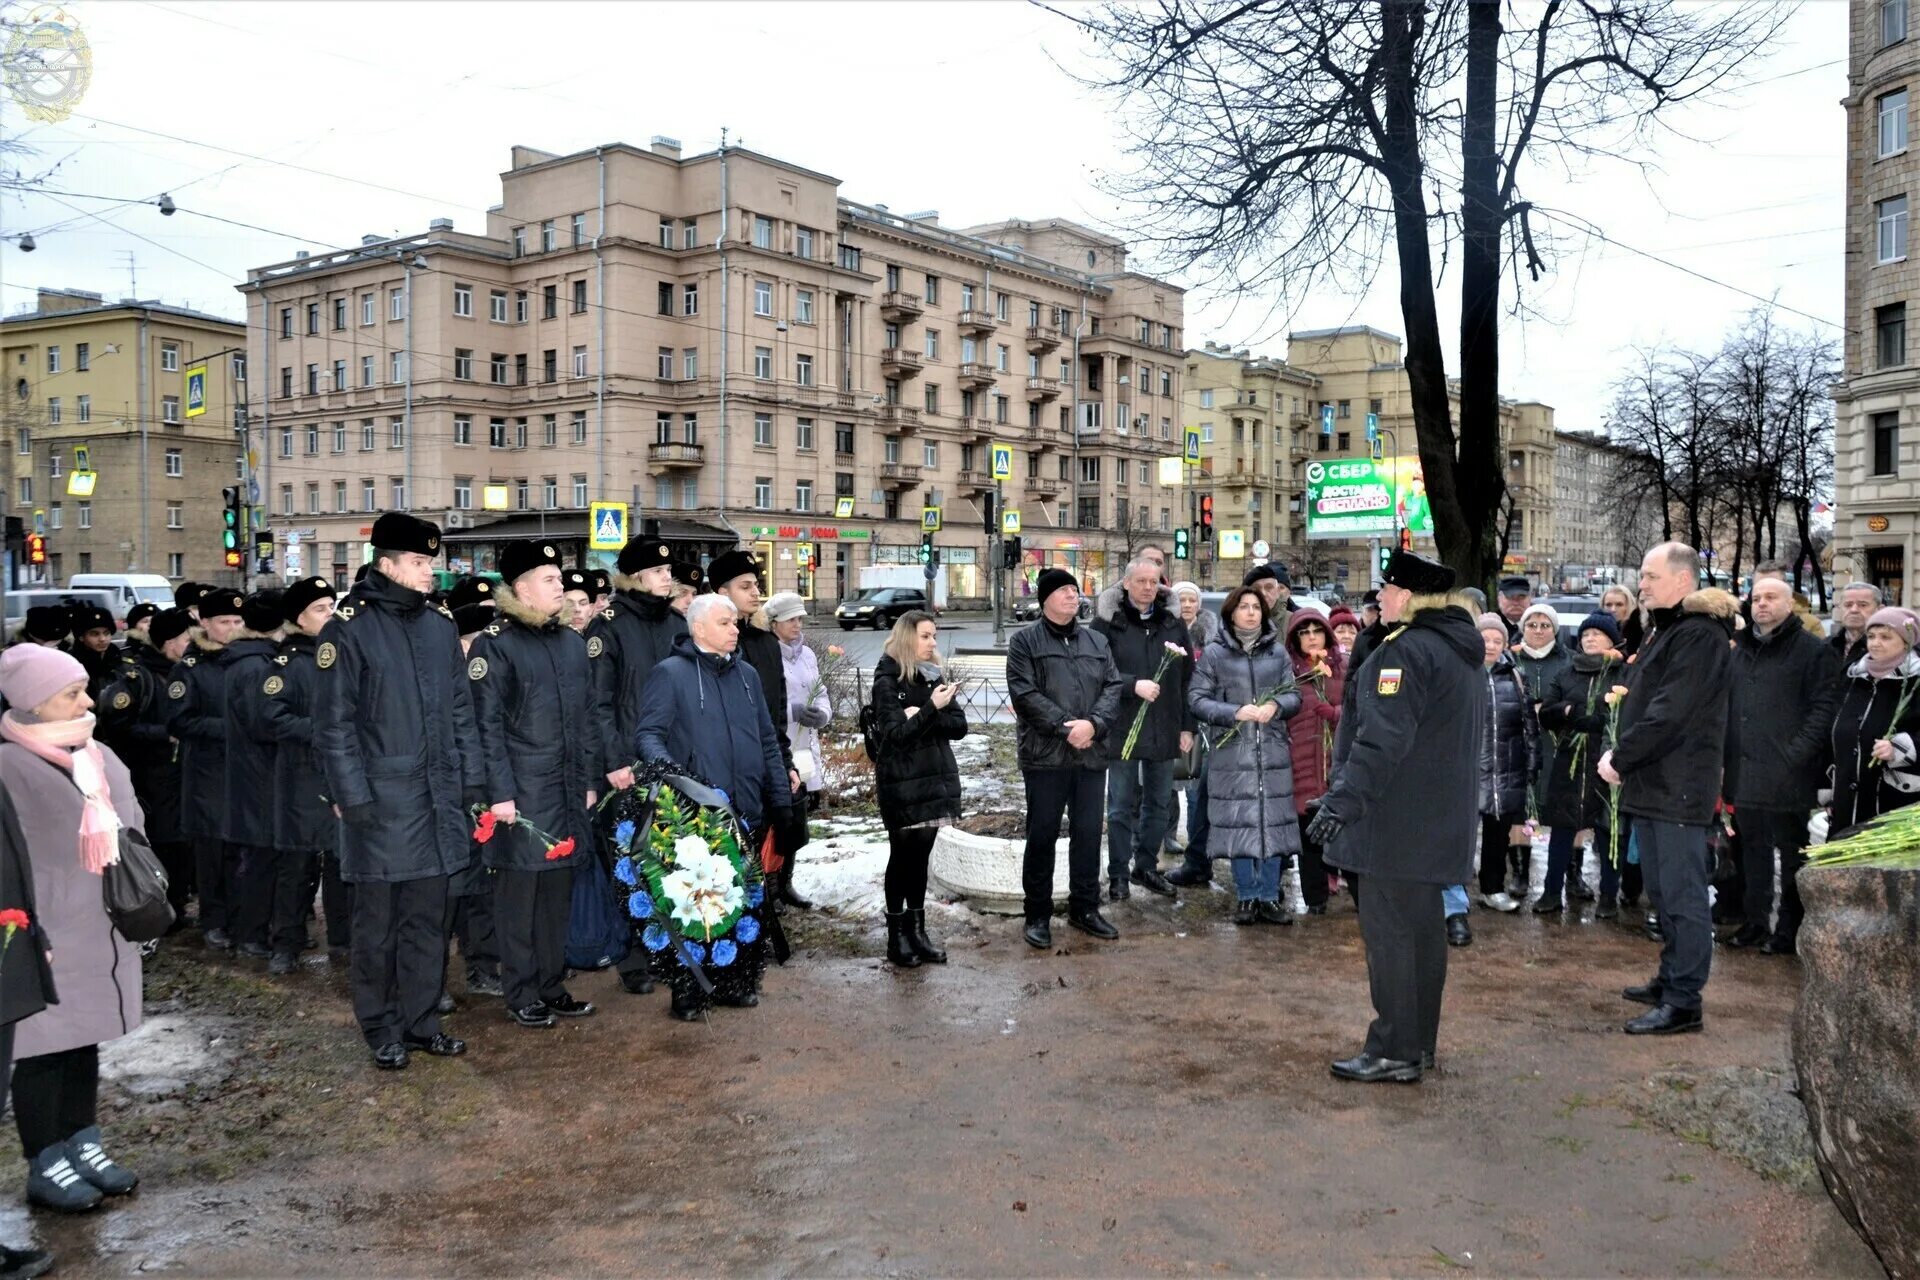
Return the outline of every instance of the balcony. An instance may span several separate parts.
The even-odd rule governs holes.
[[[883,484],[891,488],[914,488],[920,484],[922,467],[918,465],[893,462],[885,462],[880,465],[880,479]]]
[[[990,442],[996,434],[997,424],[990,419],[982,417],[968,417],[960,419],[958,433],[961,441],[972,442]]]
[[[983,493],[992,489],[994,483],[989,473],[976,470],[959,472],[957,479],[957,488],[964,492]]]
[[[1057,398],[1062,391],[1058,378],[1046,377],[1029,377],[1026,381],[1027,399],[1032,402],[1040,402]]]
[[[881,313],[884,320],[891,322],[904,322],[916,319],[923,314],[925,305],[919,297],[909,293],[895,290],[884,293],[881,300]]]
[[[897,404],[886,404],[876,409],[876,417],[882,430],[890,434],[909,433],[917,430],[920,426],[920,411],[909,406]]]
[[[660,442],[648,445],[649,463],[667,469],[696,468],[704,464],[704,446],[694,443]]]
[[[997,329],[998,321],[991,312],[980,310],[965,310],[960,313],[958,327],[962,334],[986,335]]]
[[[1028,476],[1024,482],[1025,491],[1030,495],[1038,497],[1056,497],[1060,491],[1062,482],[1056,479],[1034,476]]]
[[[1043,446],[1047,446],[1056,442],[1060,433],[1056,428],[1043,425],[1028,425],[1021,429],[1024,439],[1030,443]]]
[[[990,365],[974,362],[961,364],[958,373],[958,380],[963,387],[976,388],[990,386],[995,380],[996,372]]]
[[[1044,354],[1058,348],[1062,341],[1062,333],[1058,328],[1044,325],[1029,325],[1026,331],[1026,341],[1029,354]]]
[[[901,347],[889,347],[881,351],[881,365],[884,375],[896,378],[917,376],[922,370],[923,360],[919,353]]]

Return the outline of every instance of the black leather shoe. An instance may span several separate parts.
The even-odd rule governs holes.
[[[1602,901],[1595,911],[1595,920],[1615,920],[1619,914],[1619,906],[1615,900]]]
[[[629,994],[642,995],[651,994],[655,989],[655,984],[651,976],[646,971],[623,972],[620,976],[622,987]]]
[[[1762,954],[1769,955],[1797,955],[1797,945],[1795,939],[1775,935],[1770,937],[1760,945],[1759,949]]]
[[[1176,896],[1176,888],[1156,868],[1135,869],[1130,876],[1131,883],[1137,884],[1151,892],[1161,896],[1170,897]]]
[[[1662,1004],[1661,988],[1657,982],[1651,982],[1646,984],[1628,987],[1622,990],[1622,997],[1627,1000],[1653,1006]]]
[[[1165,875],[1164,879],[1170,884],[1177,887],[1191,887],[1211,883],[1210,869],[1205,871],[1186,864],[1182,866]]]
[[[252,959],[265,959],[270,957],[271,953],[269,946],[255,942],[248,941],[239,944],[238,951],[242,956]]]
[[[504,988],[497,974],[488,974],[483,971],[469,969],[466,975],[466,991],[469,996],[481,996],[500,997],[504,995]]]
[[[1306,908],[1306,914],[1313,916],[1324,916],[1328,914],[1328,906],[1324,903],[1308,904]]]
[[[777,896],[779,903],[804,911],[813,909],[814,904],[800,896],[794,889],[792,883],[792,869],[790,865],[779,873]]]
[[[269,974],[276,975],[290,975],[296,972],[297,966],[297,955],[286,953],[276,953],[269,959],[268,970]]]
[[[730,1007],[747,1008],[757,1007],[760,1002],[760,998],[757,992],[748,991],[738,996],[726,997],[715,995],[714,1004]]]
[[[1261,900],[1256,903],[1255,910],[1256,919],[1259,923],[1280,926],[1290,926],[1293,922],[1292,914],[1284,905],[1277,901]]]
[[[1023,938],[1032,947],[1043,950],[1050,949],[1052,945],[1050,923],[1047,919],[1027,920],[1023,930]]]
[[[409,1062],[409,1054],[405,1044],[398,1042],[393,1042],[379,1046],[373,1052],[373,1061],[377,1068],[388,1070],[406,1069]]]
[[[443,989],[435,1006],[437,1013],[443,1017],[456,1011],[457,1006],[452,996]]]
[[[686,1022],[700,1021],[705,1011],[690,994],[685,995],[675,990],[671,995],[669,1014],[675,1019]]]
[[[906,913],[907,919],[907,942],[912,951],[921,962],[931,964],[944,964],[948,961],[946,952],[934,944],[927,935],[925,925],[925,908],[909,908]]]
[[[1557,914],[1563,912],[1565,908],[1562,900],[1558,895],[1548,896],[1544,895],[1534,903],[1531,909],[1532,913],[1538,915]]]
[[[0,1246],[0,1280],[25,1280],[46,1274],[53,1267],[54,1259],[49,1252],[42,1250],[17,1250]]]
[[[1597,897],[1595,890],[1580,876],[1575,875],[1569,879],[1567,889],[1570,899],[1574,901],[1594,901]]]
[[[1128,879],[1124,876],[1108,876],[1108,902],[1117,902],[1130,899],[1130,888]]]
[[[423,1052],[432,1056],[450,1057],[465,1054],[467,1046],[465,1041],[443,1033],[437,1033],[430,1037],[424,1038],[408,1036],[405,1041],[406,1047],[412,1051]]]
[[[231,949],[233,945],[231,937],[226,930],[218,928],[210,928],[205,931],[203,940],[207,948],[215,950],[226,950]]]
[[[921,962],[920,956],[915,952],[908,938],[908,924],[906,911],[886,913],[887,947],[887,958],[890,964],[897,968],[908,969],[918,967]]]
[[[1737,949],[1757,947],[1769,938],[1766,928],[1748,925],[1741,928],[1731,936],[1723,940],[1726,946]]]
[[[1068,916],[1069,925],[1096,938],[1104,940],[1113,940],[1119,937],[1119,931],[1101,915],[1096,907],[1080,912],[1070,912]]]
[[[561,1017],[577,1018],[590,1016],[595,1013],[595,1006],[589,1001],[581,1001],[564,992],[560,997],[548,999],[542,1002],[552,1014]]]
[[[1233,923],[1238,926],[1250,926],[1258,923],[1257,901],[1250,899],[1239,899],[1232,917]]]
[[[1651,941],[1658,942],[1664,942],[1664,935],[1656,913],[1648,913],[1645,918],[1643,928],[1644,935]]]
[[[555,1017],[545,1004],[538,1002],[518,1009],[509,1010],[509,1018],[520,1026],[533,1029],[552,1028],[555,1024]]]
[[[1658,1035],[1697,1032],[1703,1030],[1703,1016],[1699,1009],[1680,1009],[1662,1002],[1647,1013],[1629,1020],[1623,1029],[1630,1035]]]
[[[1473,938],[1467,915],[1463,913],[1446,916],[1447,943],[1453,947],[1463,947],[1471,945]]]
[[[1405,1083],[1417,1083],[1422,1078],[1421,1062],[1381,1058],[1364,1052],[1352,1058],[1333,1062],[1330,1066],[1331,1074],[1343,1079],[1366,1083],[1388,1082]]]

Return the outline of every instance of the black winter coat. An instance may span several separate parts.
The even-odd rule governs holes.
[[[1480,749],[1479,813],[1517,823],[1527,817],[1533,780],[1539,760],[1539,727],[1529,691],[1510,654],[1505,652],[1491,667],[1483,667],[1487,713]]]
[[[606,789],[599,765],[605,739],[592,691],[586,643],[580,634],[553,617],[542,619],[505,590],[498,595],[499,616],[475,638],[468,654],[468,671],[484,763],[489,804],[513,800],[521,818],[557,840],[575,839],[570,856],[548,861],[544,843],[521,830],[502,824],[481,850],[487,867],[537,872],[572,867],[594,846],[586,792]]]
[[[261,849],[276,847],[276,826],[282,802],[275,791],[279,751],[267,728],[266,713],[269,697],[264,687],[277,668],[273,662],[278,650],[278,641],[244,632],[227,646],[226,723],[225,794],[227,798],[222,838],[228,842]]]
[[[133,660],[122,672],[119,679],[103,692],[117,722],[122,722],[114,749],[128,768],[147,823],[146,834],[153,846],[180,842],[181,772],[178,757],[179,748],[170,735],[169,719],[174,703],[167,695],[174,665],[161,651],[143,643],[129,642]]]
[[[1836,630],[1826,638],[1826,643],[1834,652],[1841,666],[1843,681],[1851,678],[1848,674],[1855,664],[1866,656],[1865,632],[1850,641],[1844,628],[1836,626]]]
[[[609,605],[592,620],[585,632],[592,681],[604,737],[598,769],[601,776],[634,763],[633,746],[647,680],[656,664],[670,654],[676,637],[689,633],[684,618],[670,607],[667,598],[629,590],[616,591]]]
[[[1160,681],[1161,695],[1151,704],[1130,759],[1149,762],[1168,761],[1179,755],[1179,734],[1198,728],[1188,698],[1196,657],[1191,631],[1170,606],[1169,592],[1161,590],[1150,616],[1144,619],[1124,595],[1110,618],[1094,622],[1092,628],[1104,636],[1123,685],[1114,723],[1115,740],[1110,746],[1110,756],[1116,762],[1142,702],[1133,689],[1136,681],[1154,678],[1168,644],[1179,646],[1184,655],[1170,663]]]
[[[58,1000],[46,952],[54,943],[41,929],[29,850],[9,793],[0,787],[0,909],[20,909],[28,915],[29,927],[17,930],[0,955],[0,1025],[9,1025],[39,1012]],[[78,948],[87,944],[81,939],[68,939],[66,945]]]
[[[700,652],[689,635],[677,638],[673,654],[656,666],[647,684],[635,747],[640,760],[665,762],[689,770],[727,794],[745,826],[756,831],[781,818],[777,811],[789,811],[794,803],[785,763],[780,753],[782,735],[775,730],[760,680],[752,665],[736,655],[718,655]]]
[[[464,870],[472,860],[471,822],[465,805],[487,798],[466,663],[450,613],[374,569],[348,595],[322,633],[315,657],[319,676],[314,728],[315,744],[331,798],[349,816],[339,834],[340,865],[344,880],[394,882],[448,875]]]
[[[1463,884],[1470,878],[1479,819],[1477,802],[1479,751],[1486,713],[1485,646],[1464,603],[1429,595],[1408,602],[1409,622],[1388,632],[1349,676],[1346,693],[1354,700],[1351,713],[1343,714],[1336,733],[1334,781],[1321,806],[1346,824],[1325,853],[1329,864],[1360,873],[1442,885]]]
[[[738,654],[752,666],[759,678],[760,687],[769,707],[779,709],[775,720],[779,750],[783,765],[783,775],[793,770],[791,746],[785,731],[788,691],[785,676],[785,663],[778,638],[743,616],[740,620]]]
[[[1726,772],[1721,795],[1735,806],[1804,811],[1811,809],[1828,769],[1831,728],[1842,690],[1843,672],[1838,655],[1827,643],[1807,630],[1798,617],[1791,617],[1764,638],[1751,626],[1734,635],[1726,742]]]
[[[181,774],[180,797],[180,827],[182,838],[197,841],[222,841],[225,824],[226,685],[227,671],[223,647],[212,645],[196,633],[191,649],[171,670],[168,687],[168,732],[177,740]]]
[[[1212,728],[1211,737],[1216,743],[1232,731],[1232,739],[1211,752],[1207,767],[1209,853],[1214,858],[1291,856],[1301,852],[1300,832],[1295,804],[1290,719],[1299,713],[1304,699],[1295,684],[1292,656],[1279,633],[1286,611],[1276,610],[1262,617],[1262,633],[1249,653],[1226,626],[1207,647],[1196,672],[1190,697],[1191,712]],[[1278,709],[1271,723],[1236,722],[1237,711],[1276,689],[1284,690],[1271,700]]]
[[[1652,611],[1651,626],[1625,681],[1630,691],[1620,706],[1618,745],[1613,749],[1612,764],[1623,778],[1621,812],[1654,820],[1702,826],[1711,823],[1723,770],[1732,655],[1730,642],[1737,601],[1723,589],[1709,588],[1690,593],[1678,607]]]
[[[1074,620],[1062,631],[1043,618],[1018,631],[1009,641],[1006,663],[1007,688],[1016,712],[1017,760],[1022,769],[1105,768],[1123,744],[1128,725],[1117,721],[1123,684],[1105,637]],[[1094,724],[1094,742],[1078,751],[1066,742],[1066,721],[1085,718]]]
[[[332,850],[337,838],[337,824],[327,800],[327,783],[314,748],[314,711],[319,675],[315,660],[318,640],[301,632],[285,640],[263,687],[266,698],[261,715],[263,732],[276,747],[276,810],[273,847],[292,850]]]
[[[930,701],[934,687],[916,673],[904,677],[896,660],[883,654],[874,668],[872,694],[877,798],[883,820],[890,831],[942,820],[957,820],[961,815],[961,786],[958,766],[951,745],[968,734],[966,717],[957,697],[943,710],[936,710]],[[905,711],[917,707],[918,711],[910,718]]]
[[[1876,679],[1867,671],[1863,657],[1851,669],[1831,729],[1831,748],[1834,765],[1833,797],[1830,809],[1830,835],[1837,836],[1841,831],[1877,815],[1920,800],[1920,656],[1910,651],[1896,670],[1887,677]],[[1874,742],[1887,738],[1896,750],[1892,761],[1870,766]],[[1907,695],[1905,707],[1899,707],[1903,694]]]
[[[1552,829],[1610,829],[1609,797],[1612,788],[1598,776],[1598,761],[1607,748],[1608,707],[1604,696],[1613,686],[1624,682],[1624,665],[1604,655],[1576,654],[1543,693],[1538,711],[1541,728],[1559,740],[1548,756],[1539,819]]]

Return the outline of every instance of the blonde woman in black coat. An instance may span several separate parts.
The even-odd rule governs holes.
[[[915,610],[904,614],[896,623],[875,668],[872,695],[872,727],[878,802],[889,835],[890,855],[884,878],[890,963],[903,968],[945,963],[947,958],[926,936],[924,904],[930,855],[939,828],[953,824],[960,817],[960,772],[950,744],[969,732],[964,712],[956,700],[957,686],[948,679],[939,662],[937,623],[929,613]]]

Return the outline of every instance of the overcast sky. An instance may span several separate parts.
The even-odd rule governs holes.
[[[240,318],[236,283],[249,267],[377,234],[418,233],[434,215],[479,231],[514,142],[557,151],[673,135],[693,154],[716,146],[723,126],[735,142],[839,177],[843,196],[905,212],[936,208],[950,227],[1010,217],[1064,216],[1124,233],[1125,212],[1098,191],[1096,175],[1125,163],[1109,103],[1086,94],[1055,64],[1084,65],[1085,45],[1067,22],[1014,0],[732,3],[75,3],[68,7],[92,45],[93,84],[67,122],[32,126],[12,101],[0,101],[0,133],[40,149],[28,170],[58,164],[52,188],[135,199],[170,190],[182,213],[35,194],[0,202],[0,225],[36,232],[35,254],[0,245],[0,301],[11,314],[41,285],[86,288],[114,298],[137,293]],[[1600,425],[1628,346],[1666,341],[1709,346],[1754,300],[1680,268],[1763,295],[1836,325],[1841,319],[1846,5],[1813,0],[1734,103],[1677,119],[1699,142],[1663,141],[1651,185],[1623,168],[1526,181],[1526,195],[1598,222],[1617,245],[1577,238],[1527,300],[1547,317],[1505,326],[1502,393],[1554,404],[1563,429]],[[1252,305],[1189,293],[1186,332],[1191,346],[1212,339],[1283,356],[1286,330],[1361,323],[1402,331],[1390,273],[1364,298],[1324,295]],[[1455,332],[1457,279],[1442,287],[1443,324]],[[192,216],[194,209],[268,230],[253,231]]]

